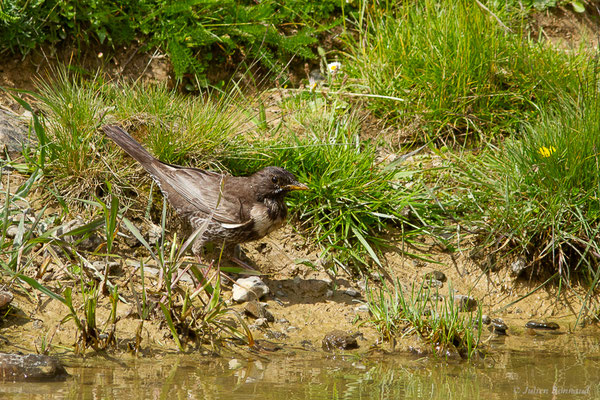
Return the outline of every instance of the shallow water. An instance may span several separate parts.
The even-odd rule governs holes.
[[[98,356],[91,359],[71,358],[65,359],[70,378],[62,382],[16,383],[0,383],[0,399],[262,399],[384,399],[413,398],[438,399],[511,399],[532,398],[577,399],[600,398],[600,352],[598,348],[598,336],[581,336],[563,335],[560,348],[549,351],[551,340],[521,338],[530,342],[530,350],[500,351],[504,343],[491,344],[497,348],[483,363],[449,362],[403,355],[383,356],[329,356],[318,353],[298,352],[286,355],[272,354],[233,358],[202,357],[196,354],[163,356],[121,360]]]

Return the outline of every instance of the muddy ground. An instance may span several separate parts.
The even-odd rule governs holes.
[[[260,272],[271,293],[264,299],[276,321],[265,327],[252,328],[254,339],[264,339],[293,348],[320,349],[324,334],[335,329],[361,333],[358,339],[361,351],[367,351],[374,346],[388,350],[392,348],[371,325],[365,323],[369,314],[359,307],[366,299],[364,278],[347,275],[341,268],[335,277],[327,272],[318,248],[297,231],[298,221],[291,221],[288,225],[262,240],[242,246],[247,261]],[[400,251],[388,251],[382,261],[386,271],[406,288],[420,285],[425,274],[434,270],[443,272],[448,279],[439,292],[446,296],[450,287],[458,294],[471,296],[481,304],[484,314],[504,319],[510,329],[505,344],[512,348],[528,347],[531,342],[522,340],[532,333],[523,327],[530,320],[554,321],[561,326],[560,332],[568,332],[575,328],[575,322],[588,290],[575,282],[568,288],[548,284],[537,290],[541,280],[526,273],[518,277],[511,273],[511,265],[516,259],[498,259],[490,262],[491,251],[474,252],[476,238],[462,232],[455,252],[449,252],[433,239],[424,239],[422,245],[409,249],[421,258],[407,257]],[[51,352],[71,352],[77,332],[73,321],[62,322],[69,311],[63,304],[28,288],[14,283],[8,288],[15,295],[10,312],[2,320],[0,327],[4,350],[39,351],[51,345]],[[109,278],[121,287],[121,292],[127,303],[119,302],[117,313],[116,336],[119,349],[125,350],[135,344],[137,333],[142,340],[140,350],[144,354],[177,349],[169,330],[157,309],[151,319],[141,323],[130,287],[133,282],[139,294],[141,278],[132,265],[132,259],[124,256],[113,269]],[[92,49],[80,55],[78,61],[90,70],[101,66],[109,74],[156,82],[173,82],[169,63],[161,52],[140,53],[134,48],[122,48],[111,56],[102,49]],[[31,90],[35,87],[34,80],[44,76],[52,65],[72,59],[73,55],[65,50],[50,55],[39,52],[20,59],[4,59],[0,64],[0,86]],[[534,32],[553,41],[573,44],[599,26],[593,18],[576,15],[563,8],[555,11],[540,13],[533,17]],[[51,262],[37,279],[58,292],[61,287],[74,285],[75,280],[58,264]],[[98,309],[98,320],[101,328],[108,317],[110,306],[106,296],[101,296]],[[24,111],[5,93],[0,95],[0,106],[20,114]],[[396,343],[396,349],[406,350],[424,345],[410,337]],[[150,294],[155,293],[158,277],[146,273],[146,285]],[[244,305],[227,301],[232,309],[243,315]],[[595,332],[596,327],[577,328],[580,333]],[[371,276],[370,284],[376,288],[382,281]],[[40,265],[45,261],[41,251],[34,264]],[[250,326],[255,322],[252,317],[244,317]],[[231,294],[228,287],[223,297],[228,300]],[[593,296],[592,303],[596,307],[599,299]],[[231,287],[231,283],[225,278],[224,285]],[[407,244],[395,243],[400,249]],[[204,352],[211,347],[204,345]]]

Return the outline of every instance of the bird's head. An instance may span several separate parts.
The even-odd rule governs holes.
[[[255,188],[258,200],[261,201],[265,198],[279,198],[284,196],[291,191],[296,190],[309,190],[308,186],[298,182],[298,181],[292,173],[283,168],[270,166],[259,171],[252,175],[253,185]]]

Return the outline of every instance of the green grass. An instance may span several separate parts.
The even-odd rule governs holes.
[[[473,312],[461,312],[454,302],[452,287],[448,291],[448,295],[440,300],[438,291],[425,288],[423,282],[420,286],[413,283],[410,294],[403,291],[401,282],[397,282],[393,288],[384,287],[379,290],[368,288],[367,293],[367,303],[370,313],[369,320],[387,341],[395,343],[395,338],[413,334],[418,335],[424,342],[430,345],[434,354],[443,355],[456,352],[463,358],[470,358],[481,353],[481,307]]]
[[[104,138],[98,128],[105,123],[121,123],[158,158],[166,162],[227,171],[237,175],[248,175],[267,165],[277,165],[287,168],[312,189],[307,192],[292,195],[289,200],[308,238],[324,247],[326,258],[334,260],[333,265],[357,272],[374,263],[381,266],[378,254],[386,244],[393,245],[394,239],[384,239],[389,227],[404,228],[407,233],[416,231],[433,207],[425,199],[423,188],[413,179],[419,172],[410,170],[400,163],[393,164],[376,162],[378,139],[362,140],[360,113],[337,95],[326,100],[315,94],[300,93],[286,99],[283,105],[288,123],[266,121],[261,106],[238,94],[215,92],[203,97],[185,97],[163,87],[120,83],[106,83],[98,76],[90,82],[62,71],[54,82],[40,82],[42,105],[48,123],[48,139],[51,144],[44,170],[45,178],[53,184],[70,205],[82,204],[77,199],[101,199],[110,191],[109,182],[114,182],[113,191],[126,206],[140,211],[147,203],[149,178],[138,168],[129,168],[134,162]],[[418,215],[407,225],[406,214]]]
[[[570,55],[543,44],[529,41],[520,21],[513,22],[513,15],[488,5],[513,31],[508,31],[489,13],[472,1],[428,0],[418,3],[399,3],[391,10],[383,11],[376,9],[366,13],[356,24],[361,36],[355,41],[349,37],[348,63],[347,70],[356,91],[403,99],[404,100],[374,99],[368,105],[379,117],[399,126],[418,123],[411,139],[422,142],[431,139],[487,139],[515,131],[521,122],[536,115],[539,104],[557,103],[556,88],[575,93],[577,89],[577,67],[586,58],[581,55]]]
[[[480,218],[475,224],[486,231],[493,242],[511,244],[507,248],[524,255],[530,265],[541,266],[566,278],[573,274],[586,276],[593,288],[598,282],[598,264],[600,252],[597,239],[600,228],[600,207],[598,201],[600,197],[600,138],[598,134],[600,127],[600,99],[596,88],[599,81],[597,76],[586,77],[584,73],[579,97],[564,96],[561,106],[542,108],[540,120],[525,124],[522,136],[511,138],[498,147],[490,147],[481,154],[464,158],[461,163],[465,178],[460,184],[470,192],[464,198]],[[595,70],[595,62],[589,68]]]

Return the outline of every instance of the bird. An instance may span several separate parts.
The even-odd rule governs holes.
[[[226,246],[233,246],[262,238],[282,226],[288,212],[285,200],[286,195],[292,191],[310,189],[304,184],[299,182],[293,174],[284,168],[273,166],[266,167],[249,176],[234,176],[213,171],[169,164],[162,162],[153,156],[127,132],[117,125],[106,125],[101,128],[107,136],[140,164],[157,184],[164,196],[179,216],[186,220],[197,233],[191,252],[201,260],[204,246],[208,243]]]

